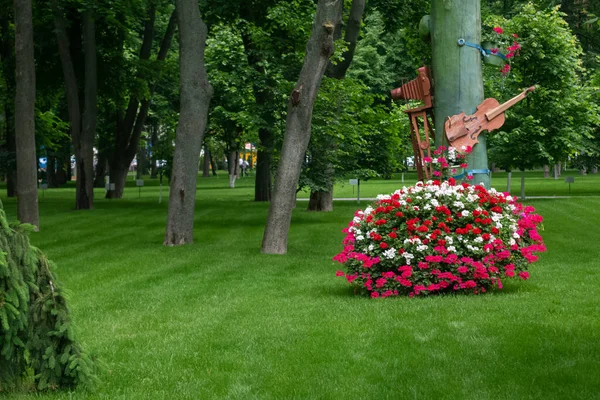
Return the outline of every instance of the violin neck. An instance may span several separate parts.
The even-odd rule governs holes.
[[[527,93],[532,90],[531,88],[525,90],[521,93],[495,108],[485,113],[487,120],[491,120],[495,118],[502,113],[526,97]]]

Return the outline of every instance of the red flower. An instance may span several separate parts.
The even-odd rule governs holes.
[[[499,49],[497,48],[491,48],[490,51],[491,54],[496,55],[498,53]]]
[[[518,35],[513,33],[512,35],[514,38],[518,38]]]
[[[493,31],[497,33],[497,34],[501,34],[503,33],[503,29],[501,27],[497,26],[493,28]]]
[[[383,242],[380,243],[380,248],[383,249],[385,249],[389,247],[387,243]]]

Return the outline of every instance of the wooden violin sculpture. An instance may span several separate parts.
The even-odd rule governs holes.
[[[526,97],[527,93],[532,92],[535,88],[533,85],[516,96],[502,104],[493,98],[485,99],[477,108],[477,112],[467,117],[464,112],[454,116],[448,117],[444,125],[446,135],[450,144],[459,151],[463,152],[462,147],[473,146],[478,142],[477,138],[480,133],[486,130],[490,132],[501,127],[505,121],[504,111],[517,103]]]

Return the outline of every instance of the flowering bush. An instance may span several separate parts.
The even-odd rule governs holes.
[[[518,277],[524,280],[529,279],[528,266],[539,258],[536,254],[546,250],[537,229],[542,219],[531,206],[524,206],[509,195],[466,183],[458,183],[453,177],[443,181],[418,182],[415,186],[402,188],[389,195],[379,195],[373,205],[356,212],[353,219],[343,231],[347,234],[343,241],[344,250],[333,259],[345,266],[346,272],[338,270],[336,275],[345,277],[350,284],[374,297],[405,295],[413,296],[449,292],[485,293],[491,287],[502,288],[502,279]]]
[[[494,55],[500,55],[507,62],[501,68],[502,75],[506,76],[510,71],[510,59],[511,59],[520,54],[521,45],[517,41],[518,35],[513,33],[509,34],[505,33],[504,29],[499,26],[495,26],[492,30],[492,33],[484,34],[483,40],[493,43],[498,47],[493,47],[488,51]]]

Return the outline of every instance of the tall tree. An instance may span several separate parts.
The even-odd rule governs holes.
[[[170,48],[172,39],[177,26],[177,12],[173,11],[163,37],[156,59],[159,65],[159,73],[153,76],[152,74],[146,75],[144,69],[140,68],[137,74],[137,79],[145,82],[148,87],[146,95],[141,96],[134,92],[130,93],[128,105],[124,115],[119,112],[115,137],[115,145],[109,164],[110,181],[115,184],[115,189],[107,191],[106,198],[122,198],[128,169],[137,152],[141,135],[148,115],[151,99],[156,87],[157,80],[160,75],[160,71]],[[151,56],[153,40],[155,30],[156,8],[155,2],[150,1],[148,7],[139,59],[143,63],[148,61]]]
[[[360,31],[362,18],[365,7],[365,0],[352,0],[352,4],[347,22],[345,26],[344,41],[348,47],[342,54],[342,60],[334,64],[330,61],[325,73],[326,77],[340,80],[344,79],[353,59]],[[326,176],[325,180],[328,182],[326,190],[311,190],[308,208],[309,211],[331,211],[333,208],[333,195],[334,167],[329,162],[322,173]],[[341,21],[336,27],[334,37],[341,37],[342,33],[342,26]],[[337,145],[331,140],[326,147],[333,148]],[[313,152],[314,157],[327,152]],[[340,2],[340,7],[343,7],[343,2]],[[344,110],[338,110],[340,113]]]
[[[29,223],[39,228],[38,200],[37,191],[37,163],[35,139],[35,102],[36,92],[32,11],[32,0],[14,0],[15,25],[16,87],[15,110],[16,156],[17,166],[17,213],[20,223]]]
[[[285,254],[287,250],[287,240],[292,214],[296,199],[296,190],[304,156],[310,139],[312,114],[314,103],[330,57],[334,50],[334,30],[341,18],[340,0],[319,0],[311,35],[308,41],[303,66],[297,83],[289,98],[285,136],[275,182],[275,192],[270,206],[262,244],[262,252],[270,254]]]
[[[84,69],[85,71],[83,97],[83,114],[80,102],[80,94],[74,62],[74,58],[80,56],[71,54],[71,48],[64,8],[55,0],[51,0],[54,11],[54,21],[59,53],[63,72],[71,135],[77,168],[76,199],[75,209],[93,209],[93,149],[96,130],[97,106],[97,77],[95,23],[92,7],[89,3],[82,14],[83,34]]]
[[[200,15],[198,4],[197,0],[177,0],[176,8],[179,27],[180,63],[180,92],[181,106],[179,122],[176,137],[175,151],[171,176],[167,226],[164,241],[164,245],[182,245],[193,241],[194,212],[196,193],[196,184],[200,151],[207,122],[207,117],[212,91],[207,75],[204,63],[204,53],[207,34],[207,29]]]
[[[0,151],[2,158],[0,164],[0,171],[6,175],[7,187],[7,197],[15,197],[16,175],[16,152],[15,135],[14,118],[15,78],[14,73],[15,69],[14,46],[14,38],[10,26],[13,19],[12,10],[8,12],[0,14],[0,66],[2,69],[3,87],[4,85],[3,120],[2,126],[3,131],[0,135],[2,145]]]

